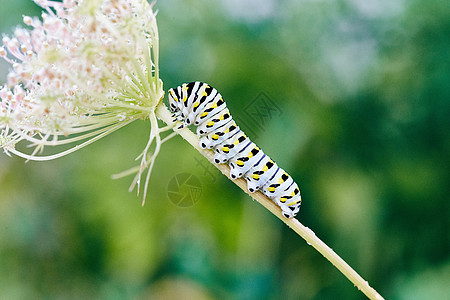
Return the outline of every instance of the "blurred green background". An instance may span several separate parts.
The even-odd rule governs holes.
[[[234,116],[252,139],[296,179],[302,189],[303,203],[298,219],[313,230],[387,299],[449,299],[450,265],[449,201],[450,183],[450,6],[446,0],[393,0],[371,1],[344,0],[314,1],[282,0],[247,1],[161,0],[157,3],[161,45],[161,74],[166,90],[187,81],[200,80],[210,83],[221,92]],[[135,165],[135,159],[147,142],[150,123],[139,121],[69,156],[55,161],[36,163],[0,154],[0,299],[62,298],[136,299],[364,299],[363,295],[325,259],[261,206],[252,200],[217,171],[178,136],[165,145],[153,172],[147,204],[141,208],[141,198],[127,191],[132,177],[113,181],[110,176]],[[202,192],[195,205],[188,207],[175,206],[168,198],[168,184],[179,173],[193,174],[200,181]],[[22,15],[40,15],[39,8],[30,0],[2,1],[0,31],[10,33],[15,25],[22,22]],[[0,73],[3,83],[7,66],[1,62]]]

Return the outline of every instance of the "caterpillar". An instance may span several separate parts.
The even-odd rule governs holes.
[[[168,102],[175,121],[181,121],[180,128],[192,125],[197,126],[196,132],[200,139],[200,148],[214,150],[214,161],[218,164],[227,163],[230,167],[230,178],[235,179],[242,177],[246,179],[249,192],[253,193],[259,190],[277,204],[281,209],[283,215],[287,218],[295,217],[300,208],[301,198],[299,187],[290,175],[282,169],[254,143],[250,140],[234,121],[221,95],[216,89],[205,83],[196,81],[183,84],[174,89],[168,91]]]

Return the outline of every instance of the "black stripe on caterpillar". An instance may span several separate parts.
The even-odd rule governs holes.
[[[252,193],[259,190],[276,203],[282,210],[283,215],[287,218],[295,217],[299,210],[301,202],[300,190],[294,180],[257,146],[251,141],[233,120],[224,100],[219,92],[208,84],[201,82],[190,82],[169,90],[168,102],[174,118],[182,123],[179,127],[184,127],[194,124],[197,128],[197,134],[200,138],[200,147],[207,149],[215,149],[214,159],[215,163],[227,163],[230,167],[230,177],[234,179],[244,177],[247,181],[248,190]]]

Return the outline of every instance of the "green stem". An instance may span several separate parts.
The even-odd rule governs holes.
[[[327,259],[361,291],[370,299],[380,300],[384,298],[374,289],[370,285],[327,245],[318,238],[312,230],[302,224],[295,218],[288,219],[283,216],[280,209],[275,203],[260,192],[250,193],[247,188],[247,183],[245,179],[241,178],[233,181],[230,177],[230,167],[226,164],[216,164],[213,160],[213,152],[199,147],[199,138],[191,131],[187,128],[177,129],[174,126],[174,130],[180,135],[225,175],[251,197],[262,205],[287,225],[293,230]],[[171,114],[165,106],[161,102],[156,109],[156,116],[169,125],[173,125]]]

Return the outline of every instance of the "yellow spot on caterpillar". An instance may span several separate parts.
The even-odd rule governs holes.
[[[253,179],[257,180],[261,177],[257,174],[253,174],[252,178],[253,176]]]
[[[253,156],[253,153],[251,152],[250,152],[247,157],[250,158],[254,157]]]
[[[214,140],[218,140],[219,139],[219,135],[215,134],[212,136],[213,141]]]
[[[273,192],[276,190],[275,187],[270,187],[269,186],[268,191]]]
[[[268,169],[267,165],[265,165],[262,170],[264,172],[268,171]]]
[[[209,89],[209,85],[205,84],[204,84],[201,89],[201,95],[204,97],[208,96],[208,92],[207,94],[206,90],[208,87]]]
[[[186,102],[187,101],[187,97],[186,96],[183,98],[183,102]]]
[[[224,120],[224,115],[223,115],[219,117],[219,120]]]
[[[227,128],[224,132],[225,134],[229,132],[229,128]]]
[[[229,148],[227,147],[223,147],[222,150],[223,152],[228,153],[229,152]]]
[[[296,193],[293,191],[290,196],[293,197],[294,197]]]
[[[207,125],[207,127],[211,127],[216,123],[214,121],[210,121]]]
[[[237,160],[236,163],[238,166],[243,166],[244,164],[244,162],[240,160]]]
[[[198,101],[194,103],[194,108],[198,107],[200,103]]]
[[[201,115],[201,118],[205,117],[209,114],[207,112],[203,112]]]
[[[292,202],[291,202],[288,204],[286,205],[290,206],[298,204],[298,201],[294,201]]]
[[[283,176],[281,176],[278,182],[280,184],[281,184],[286,181],[283,180]],[[286,173],[283,174],[288,178],[289,178],[289,175]]]
[[[283,197],[281,199],[280,197],[280,202],[285,203],[287,199],[288,198]]]
[[[217,102],[216,102],[212,104],[211,107],[212,108],[216,108],[217,106]]]
[[[239,143],[239,140],[237,140],[239,139],[235,140],[233,144],[236,145],[240,144]]]

